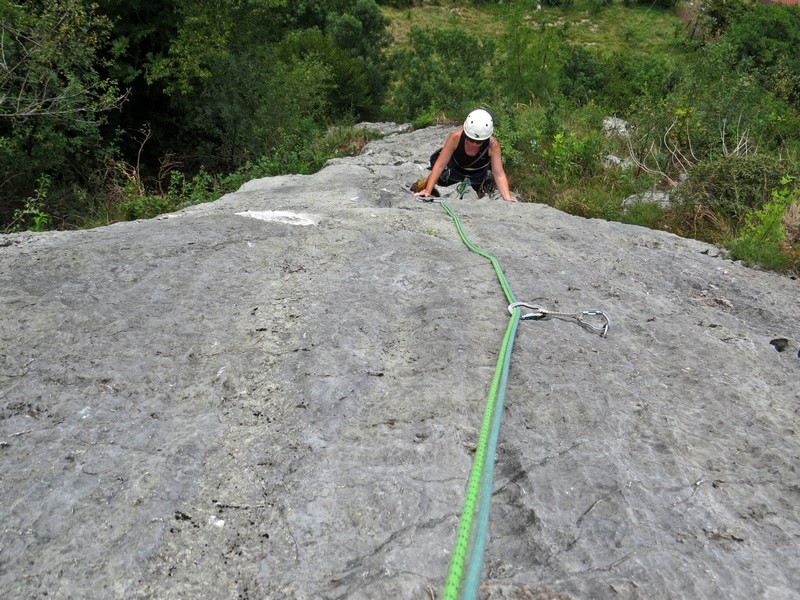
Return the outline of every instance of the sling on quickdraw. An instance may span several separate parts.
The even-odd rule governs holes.
[[[460,219],[445,202],[441,201],[442,208],[452,219],[464,244],[472,251],[482,256],[490,261],[509,304],[508,309],[511,316],[503,341],[487,399],[481,430],[467,484],[464,503],[459,522],[453,554],[443,593],[444,600],[457,600],[461,591],[463,600],[473,600],[477,598],[487,533],[493,483],[494,463],[512,350],[517,328],[520,320],[535,320],[553,317],[567,317],[576,319],[580,325],[605,337],[610,329],[611,321],[607,314],[599,310],[588,310],[577,314],[557,313],[523,302],[517,302],[496,259],[470,242],[463,229]],[[599,326],[585,321],[585,317],[601,317],[605,321]],[[459,187],[460,198],[469,184],[468,178]],[[536,312],[521,313],[522,306]],[[464,566],[469,555],[468,569],[465,577]]]

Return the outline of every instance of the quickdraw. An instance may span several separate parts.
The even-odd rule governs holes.
[[[508,306],[508,312],[513,315],[514,308],[527,308],[534,312],[522,313],[519,319],[524,320],[544,320],[552,317],[576,320],[581,326],[595,333],[599,333],[601,337],[606,337],[612,326],[612,322],[610,316],[604,311],[597,309],[586,310],[576,313],[572,313],[553,311],[548,310],[542,307],[524,302],[514,302]],[[586,320],[587,317],[598,317],[602,322],[595,324]]]

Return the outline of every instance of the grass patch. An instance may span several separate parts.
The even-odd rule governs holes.
[[[563,11],[555,24],[564,27],[567,40],[572,43],[594,48],[605,53],[670,54],[675,52],[678,39],[675,33],[683,30],[683,23],[674,12],[662,8],[638,6],[627,7],[621,4],[614,4],[595,12],[589,2],[578,2],[574,8]]]
[[[636,202],[627,208],[619,217],[619,221],[627,224],[636,225],[652,229],[658,229],[662,227],[665,213],[665,209],[660,204],[649,202]]]
[[[403,9],[381,6],[382,13],[390,20],[388,30],[394,45],[399,47],[408,46],[409,40],[409,33],[412,27],[438,28],[460,28],[471,33],[483,36],[500,35],[505,29],[507,9],[498,13],[485,7],[480,10],[474,7],[465,7],[452,2],[440,2],[435,5],[426,4]]]
[[[566,8],[545,6],[538,11],[534,2],[518,1],[486,5],[480,8],[459,6],[451,2],[440,2],[435,6],[427,4],[401,9],[383,6],[381,10],[389,20],[389,32],[396,46],[408,46],[408,35],[411,27],[460,28],[474,35],[495,37],[504,34],[511,20],[521,18],[534,30],[552,27],[560,28],[570,43],[592,47],[608,53],[629,52],[641,54],[674,53],[678,47],[676,33],[683,30],[684,24],[675,12],[662,8],[642,6],[625,7],[621,2],[597,10],[597,5],[589,0],[581,0]]]

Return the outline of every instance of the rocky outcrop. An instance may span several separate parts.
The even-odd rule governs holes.
[[[4,598],[434,598],[439,594],[447,572],[482,413],[508,318],[507,303],[489,262],[467,249],[441,206],[417,202],[406,186],[425,173],[428,157],[448,132],[436,127],[371,142],[358,157],[334,160],[316,175],[259,179],[216,201],[159,218],[84,231],[0,236],[0,398],[0,505],[0,591]],[[481,594],[485,598],[792,598],[800,587],[800,502],[798,412],[800,325],[797,281],[723,260],[705,244],[661,232],[564,214],[546,206],[477,198],[470,191],[461,201],[444,195],[473,243],[496,256],[517,298],[559,312],[600,309],[612,316],[614,327],[605,339],[564,318],[522,322],[517,333],[505,401]],[[785,339],[782,353],[771,342]]]

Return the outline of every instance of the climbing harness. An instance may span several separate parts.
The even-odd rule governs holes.
[[[515,302],[508,306],[509,313],[513,315],[513,309],[522,307],[530,309],[535,312],[524,313],[520,317],[521,320],[544,320],[552,317],[576,320],[581,326],[595,333],[599,333],[601,337],[606,337],[612,326],[612,322],[609,316],[604,311],[596,309],[587,310],[577,313],[571,313],[551,311],[539,306],[523,302]],[[594,324],[586,320],[586,317],[598,317],[603,320],[598,324]]]
[[[459,218],[444,200],[440,200],[441,207],[452,219],[463,242],[470,250],[490,261],[509,304],[507,309],[511,315],[503,340],[488,396],[478,441],[466,488],[465,498],[458,526],[455,545],[443,593],[444,600],[458,600],[460,592],[462,600],[476,600],[478,593],[488,526],[491,499],[493,487],[494,462],[514,340],[520,320],[538,320],[552,317],[573,318],[582,326],[605,337],[612,326],[608,315],[600,310],[588,310],[577,313],[557,313],[532,304],[517,301],[495,257],[476,246],[468,239]],[[603,321],[599,326],[586,321],[587,317],[600,317]],[[465,186],[459,191],[462,195],[469,183],[468,179],[458,186]],[[522,308],[532,310],[523,315]],[[469,556],[469,561],[465,572],[465,564]]]

